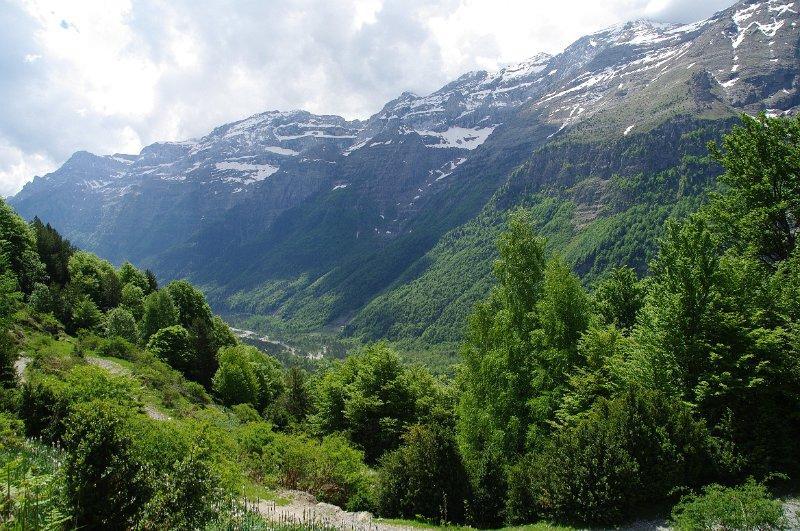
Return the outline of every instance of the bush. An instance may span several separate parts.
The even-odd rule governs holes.
[[[194,356],[190,336],[187,330],[180,325],[176,325],[160,329],[151,336],[147,346],[148,350],[174,368],[184,373],[188,370]]]
[[[60,441],[65,432],[67,419],[75,406],[81,403],[96,400],[103,400],[131,410],[136,407],[135,392],[130,382],[125,379],[111,376],[102,369],[91,366],[78,366],[71,369],[63,380],[50,376],[40,377],[26,383],[23,387],[20,412],[25,425],[27,435],[33,437],[41,437],[49,442]]]
[[[131,361],[135,360],[138,350],[134,344],[123,338],[119,337],[111,337],[100,342],[96,348],[98,354],[107,357],[114,357]]]
[[[150,495],[143,469],[133,457],[131,442],[126,429],[127,412],[106,401],[93,401],[76,406],[67,423],[68,427],[64,439],[66,454],[64,466],[66,481],[66,495],[76,526],[90,528],[123,529],[131,527],[140,508]]]
[[[75,330],[96,331],[100,329],[103,319],[103,315],[95,303],[87,297],[83,297],[74,305],[72,316],[72,323]]]
[[[380,515],[412,518],[419,516],[441,522],[462,522],[464,517],[464,505],[468,495],[468,480],[453,435],[453,428],[446,425],[413,425],[403,437],[404,444],[398,449],[385,455],[381,462],[378,478],[377,506]]]
[[[508,519],[513,522],[529,521],[533,518],[545,517],[601,525],[614,524],[631,515],[640,507],[665,500],[676,486],[695,486],[704,481],[711,467],[707,449],[708,434],[703,425],[693,420],[688,407],[654,392],[633,388],[612,400],[600,399],[586,416],[556,432],[543,451],[530,455],[512,470],[507,507]]]
[[[233,348],[222,349],[219,354],[219,368],[214,376],[212,384],[214,392],[223,404],[230,406],[238,404],[249,404],[255,406],[259,406],[260,387],[253,362],[252,364],[249,356],[242,348],[232,347]]]
[[[186,456],[175,464],[172,468],[159,475],[155,484],[155,493],[145,506],[139,527],[143,529],[202,529],[214,516],[213,506],[215,501],[223,497],[218,484],[219,480],[197,448],[193,447]]]
[[[127,310],[121,307],[117,307],[108,312],[106,316],[106,333],[109,338],[118,337],[126,340],[130,342],[136,342],[138,338],[138,332],[136,322],[133,315]]]
[[[54,310],[55,306],[52,293],[49,287],[42,283],[35,283],[32,292],[29,297],[29,305],[36,311],[40,313],[48,313]]]
[[[266,355],[254,347],[245,345],[238,345],[223,348],[219,350],[219,367],[214,376],[212,383],[213,389],[223,403],[230,406],[238,404],[249,404],[262,411],[273,403],[283,392],[285,387],[283,371],[277,360]]]
[[[672,510],[673,525],[680,530],[710,530],[714,529],[749,530],[770,530],[789,529],[789,525],[784,515],[781,502],[771,497],[764,486],[751,479],[741,486],[733,488],[726,488],[719,485],[711,485],[704,488],[702,494],[685,496]]]
[[[275,475],[280,485],[286,488],[302,490],[309,492],[322,501],[346,507],[350,510],[361,510],[371,508],[372,488],[368,475],[368,470],[363,461],[363,453],[353,448],[346,439],[338,435],[328,436],[319,441],[300,435],[277,434],[268,438],[269,442],[263,447],[266,471]]]

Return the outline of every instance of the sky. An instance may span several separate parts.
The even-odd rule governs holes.
[[[694,22],[732,5],[733,0],[98,0],[0,0],[0,169],[0,196],[12,195],[34,176],[54,170],[78,149],[100,154],[135,153],[152,142],[200,137],[219,125],[268,110],[304,109],[317,114],[336,114],[351,118],[366,118],[404,91],[428,94],[466,71],[496,68],[544,52],[557,53],[579,37],[620,22],[643,18],[669,22]]]

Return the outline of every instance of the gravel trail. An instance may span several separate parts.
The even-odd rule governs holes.
[[[363,531],[411,531],[425,528],[388,524],[375,520],[372,514],[368,512],[349,512],[330,504],[319,502],[310,494],[304,492],[287,490],[279,492],[279,496],[290,500],[289,505],[277,506],[271,501],[263,501],[258,504],[259,512],[269,520],[278,523],[310,524],[315,523],[342,530]]]

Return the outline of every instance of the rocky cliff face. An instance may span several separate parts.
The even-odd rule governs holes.
[[[570,188],[587,178],[600,179],[576,197],[585,203],[583,228],[601,212],[604,184],[612,175],[662,172],[679,164],[683,155],[699,156],[695,144],[682,155],[674,152],[703,121],[723,131],[738,113],[793,114],[800,107],[798,62],[798,3],[783,0],[743,1],[707,20],[685,25],[633,21],[581,38],[556,56],[540,55],[495,72],[470,72],[426,97],[404,93],[366,121],[348,121],[338,116],[319,116],[301,111],[264,113],[219,127],[201,139],[150,145],[137,155],[97,156],[78,152],[56,172],[30,182],[11,202],[25,216],[37,215],[59,227],[76,243],[118,262],[127,258],[153,267],[164,277],[189,276],[208,287],[220,308],[269,315],[307,327],[347,323],[379,294],[390,294],[429,271],[435,259],[429,254],[444,235],[475,218],[493,197],[507,208],[538,192]],[[425,313],[424,319],[436,319],[436,311]]]

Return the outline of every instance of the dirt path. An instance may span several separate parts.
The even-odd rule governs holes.
[[[27,367],[30,363],[32,361],[30,357],[24,356],[20,356],[14,363],[15,370],[20,382],[23,383],[25,382],[25,371]]]
[[[86,360],[89,364],[102,368],[112,374],[118,376],[132,377],[131,371],[129,369],[114,361],[97,357],[87,357]],[[154,406],[148,404],[143,407],[144,412],[152,419],[161,421],[170,420],[169,416],[157,410]]]
[[[268,501],[261,501],[258,506],[259,512],[269,520],[279,523],[312,524],[323,525],[342,530],[365,531],[409,531],[423,529],[419,527],[402,526],[383,523],[375,520],[370,512],[349,512],[330,504],[319,502],[310,494],[298,491],[281,491],[278,496],[291,500],[288,505],[276,506],[274,502]]]

